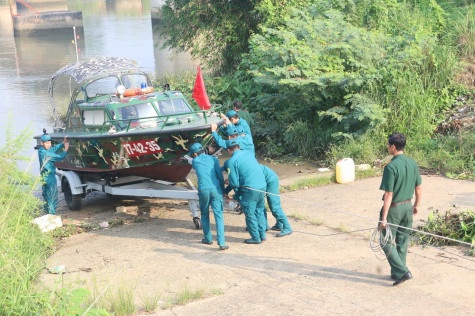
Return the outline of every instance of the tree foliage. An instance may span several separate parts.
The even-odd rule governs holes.
[[[274,23],[287,13],[288,9],[298,4],[302,5],[308,2],[307,0],[242,0],[238,1],[216,0],[166,0],[161,9],[162,23],[158,29],[165,40],[163,45],[179,51],[190,51],[193,57],[200,60],[217,73],[230,72],[234,70],[241,60],[241,55],[248,51],[248,41],[251,35],[256,32],[260,23],[267,21]]]
[[[207,63],[209,67],[219,70],[229,70],[240,62],[240,54],[247,50],[247,41],[251,34],[257,27],[259,19],[254,9],[255,1],[251,0],[235,1],[211,0],[206,1],[196,0],[167,0],[161,9],[162,21],[159,30],[165,39],[165,45],[180,51],[190,51],[193,57],[198,58]]]
[[[425,139],[430,136],[437,121],[437,113],[449,105],[454,89],[452,78],[458,62],[442,37],[447,23],[442,9],[432,0],[409,1],[383,0],[313,0],[302,6],[297,3],[277,20],[267,20],[260,24],[259,31],[249,38],[249,53],[245,55],[234,75],[225,78],[227,88],[221,95],[222,99],[241,98],[249,109],[260,116],[262,124],[256,127],[256,135],[266,144],[270,140],[292,149],[295,144],[288,141],[300,135],[303,125],[309,129],[308,137],[313,137],[313,153],[304,153],[311,156],[324,152],[329,144],[342,140],[357,137],[376,127],[382,132],[398,130],[418,139]]]
[[[278,155],[290,152],[309,157],[338,150],[338,142],[347,146],[353,142],[383,142],[388,134],[396,131],[405,133],[414,145],[420,148],[430,139],[442,113],[453,104],[456,94],[464,90],[455,80],[455,75],[461,68],[460,59],[473,51],[473,7],[466,9],[468,18],[455,24],[435,0],[256,0],[248,3],[249,11],[244,14],[252,16],[255,23],[246,28],[248,37],[241,37],[241,46],[232,52],[233,56],[227,57],[227,52],[215,50],[216,54],[208,58],[214,66],[222,66],[230,71],[208,80],[208,90],[216,102],[226,106],[236,99],[242,100],[246,109],[255,114],[257,123],[253,130],[257,147],[269,153]],[[369,152],[364,146],[355,146],[353,151],[357,156]],[[211,30],[200,25],[218,39],[225,29]],[[186,15],[176,16],[186,20]],[[232,21],[224,14],[224,20]],[[193,56],[201,56],[198,50]]]

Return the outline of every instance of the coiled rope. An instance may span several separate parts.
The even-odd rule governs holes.
[[[395,241],[392,235],[391,229],[386,229],[386,234],[383,234],[382,228],[378,227],[372,232],[369,243],[371,249],[375,255],[378,260],[384,261],[390,254],[393,248],[391,247],[387,254],[383,250],[386,246],[389,240],[391,244],[395,245]]]

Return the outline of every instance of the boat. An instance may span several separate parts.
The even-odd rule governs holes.
[[[154,88],[148,75],[137,67],[133,61],[119,57],[100,57],[79,62],[63,67],[53,74],[49,83],[48,92],[55,122],[53,133],[49,133],[53,142],[61,142],[67,136],[70,143],[68,154],[62,161],[55,163],[58,170],[73,171],[79,174],[96,175],[101,178],[111,178],[125,176],[136,176],[171,182],[184,181],[192,167],[184,158],[191,144],[198,142],[210,153],[214,152],[210,123],[222,124],[222,121],[216,111],[220,106],[214,106],[209,110],[195,111],[181,92],[167,90],[165,84],[158,92]],[[60,119],[55,101],[56,85],[61,79],[69,84],[69,102],[66,115]],[[41,135],[34,136],[39,145]]]

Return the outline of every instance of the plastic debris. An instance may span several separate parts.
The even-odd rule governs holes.
[[[109,227],[109,223],[106,221],[99,223],[99,225],[101,228],[105,228]]]
[[[368,164],[360,164],[355,166],[356,168],[356,170],[361,170],[359,171],[366,170],[370,170],[371,168],[372,167]]]
[[[50,273],[55,274],[63,273],[65,269],[65,266],[63,265],[59,265],[61,266],[57,266],[53,268],[50,268],[49,271]]]
[[[328,168],[318,168],[317,171],[320,172],[327,172],[331,170]]]
[[[59,227],[62,227],[62,221],[60,216],[49,214],[44,215],[33,220],[33,223],[37,224],[42,232],[47,232],[55,229]]]

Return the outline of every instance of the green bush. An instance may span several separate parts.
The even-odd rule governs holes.
[[[350,157],[354,160],[355,164],[362,164],[364,163],[372,165],[374,161],[381,157],[388,155],[386,145],[387,139],[379,133],[373,131],[367,133],[356,139],[350,139],[340,143],[331,145],[326,154],[326,160],[328,165],[335,166],[338,160],[346,157]]]
[[[336,151],[362,162],[370,162],[387,155],[384,144],[389,134],[399,131],[407,135],[409,152],[422,166],[450,172],[473,171],[473,154],[467,150],[472,143],[470,136],[463,136],[464,149],[453,136],[435,136],[434,132],[443,115],[455,102],[457,96],[471,92],[456,81],[463,69],[462,60],[469,60],[475,48],[475,5],[468,1],[440,0],[441,6],[434,0],[364,0],[360,1],[346,0],[293,1],[289,0],[279,5],[274,1],[259,1],[254,8],[261,14],[258,27],[249,38],[249,52],[240,56],[241,61],[234,72],[213,78],[204,77],[211,102],[223,104],[223,111],[229,109],[233,100],[239,99],[256,118],[253,134],[257,152],[272,156],[294,154],[313,159],[317,157],[330,161],[338,159]],[[192,75],[183,88],[191,92],[194,80]],[[426,144],[435,142],[437,146],[433,148]]]

